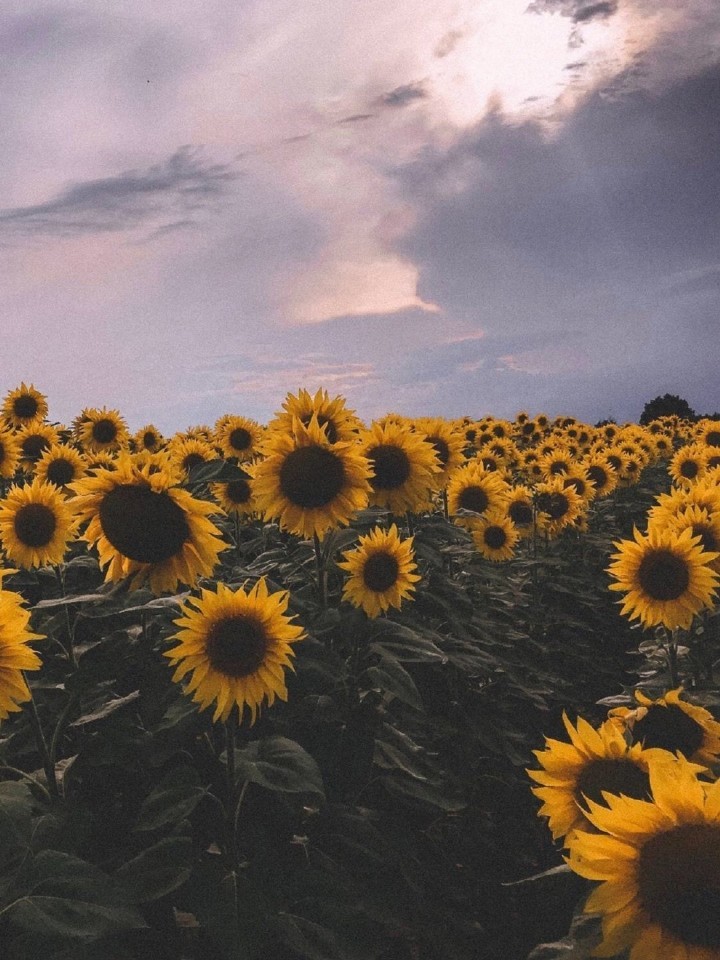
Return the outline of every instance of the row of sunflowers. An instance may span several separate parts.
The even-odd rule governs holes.
[[[566,843],[569,867],[580,877],[603,881],[586,906],[605,917],[592,947],[642,960],[660,942],[670,960],[718,958],[720,943],[708,918],[719,858],[705,857],[687,882],[683,921],[663,891],[630,873],[644,846],[629,847],[627,830],[659,847],[647,873],[656,876],[685,842],[713,850],[716,800],[684,804],[689,821],[703,828],[656,842],[660,815],[677,826],[681,794],[713,798],[711,771],[720,739],[710,712],[680,696],[680,682],[709,694],[717,645],[714,605],[720,540],[720,423],[663,418],[645,427],[518,414],[514,420],[384,417],[366,426],[341,398],[299,390],[266,426],[233,414],[166,438],[150,423],[132,435],[118,410],[85,408],[69,426],[49,422],[47,397],[24,383],[7,394],[0,410],[0,541],[3,551],[0,634],[0,798],[13,838],[0,869],[9,882],[0,899],[0,923],[18,956],[113,956],[371,958],[520,957],[539,939],[539,920],[499,948],[508,926],[497,918],[526,913],[523,890],[509,887],[526,868],[557,859],[557,848],[535,827],[525,771],[540,730],[565,730],[570,742],[548,738],[530,774],[554,840]],[[653,633],[640,644],[646,690],[665,685],[655,699],[632,703],[626,677],[636,637],[631,620]],[[587,709],[608,692],[617,699],[610,719],[595,728],[581,717],[574,727],[563,711]],[[615,873],[602,865],[606,843],[619,842],[627,855]],[[677,714],[684,737],[665,729]],[[647,534],[636,530],[649,510]]]

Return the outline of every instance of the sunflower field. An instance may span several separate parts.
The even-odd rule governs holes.
[[[571,417],[410,418],[391,413],[369,424],[327,391],[289,393],[268,425],[233,413],[165,438],[151,422],[132,434],[119,410],[86,408],[68,426],[51,420],[46,395],[24,382],[5,394],[0,410],[0,951],[3,960],[413,960],[720,960],[720,616],[720,421],[663,417],[646,424],[587,425]]]

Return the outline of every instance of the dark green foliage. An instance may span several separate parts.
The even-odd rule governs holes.
[[[646,403],[638,421],[642,425],[646,425],[653,420],[668,416],[676,416],[691,421],[697,419],[695,411],[691,408],[686,400],[678,396],[666,393]]]

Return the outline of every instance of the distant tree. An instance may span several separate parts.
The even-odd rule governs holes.
[[[595,428],[600,428],[607,425],[611,424],[615,424],[618,422],[612,417],[602,420],[601,420],[594,424]]]
[[[661,417],[674,415],[687,420],[696,420],[697,416],[695,412],[689,405],[687,401],[676,395],[666,394],[657,397],[646,403],[639,420],[640,425],[646,425],[652,421]]]

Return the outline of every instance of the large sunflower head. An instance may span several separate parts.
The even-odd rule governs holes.
[[[394,523],[387,532],[378,527],[360,539],[358,547],[344,554],[345,559],[337,565],[350,573],[344,588],[343,599],[364,610],[369,617],[374,618],[391,607],[400,608],[403,600],[410,598],[420,577],[416,572],[417,568],[412,547],[412,537],[401,540]]]
[[[43,394],[36,390],[32,384],[26,386],[23,381],[19,387],[8,392],[4,399],[1,413],[5,420],[14,428],[18,428],[42,421],[46,418],[48,411],[47,399]]]
[[[33,482],[22,486],[13,486],[4,500],[0,501],[0,536],[6,556],[14,563],[24,569],[62,563],[69,543],[74,537],[77,525],[70,503],[54,484],[36,478]]]
[[[79,423],[79,439],[84,450],[91,453],[118,450],[127,446],[129,442],[129,433],[125,422],[118,410],[108,410],[103,407],[102,409],[90,408],[85,409],[80,416]]]
[[[304,638],[304,631],[286,614],[290,595],[285,591],[270,593],[263,577],[249,592],[242,588],[234,591],[219,581],[216,591],[203,589],[199,598],[188,599],[182,609],[182,616],[174,622],[180,628],[172,638],[178,644],[164,654],[176,668],[173,677],[177,683],[190,674],[186,691],[202,710],[215,703],[214,721],[227,720],[236,705],[241,718],[246,705],[253,723],[264,701],[272,705],[276,696],[287,701],[287,691],[284,678],[285,669],[292,668],[293,644]]]
[[[519,539],[519,535],[513,523],[505,513],[498,511],[487,515],[471,523],[470,527],[475,547],[485,558],[495,562],[505,561],[512,558]]]
[[[13,477],[20,461],[20,449],[19,444],[15,435],[11,430],[0,427],[0,476],[7,479]]]
[[[684,486],[688,486],[702,477],[706,471],[707,465],[708,448],[698,442],[680,448],[672,457],[668,467],[668,471],[674,482]]]
[[[720,781],[708,785],[699,780],[692,765],[683,759],[670,763],[650,766],[649,773],[653,803],[643,799],[608,796],[604,805],[590,801],[586,817],[599,833],[575,832],[567,862],[576,873],[592,881],[602,881],[585,902],[585,911],[602,914],[603,940],[594,955],[609,957],[622,953],[634,960],[716,960],[720,957]]]
[[[35,473],[36,477],[53,484],[60,489],[64,490],[68,485],[84,476],[87,470],[87,464],[83,456],[75,449],[64,444],[54,444],[44,451],[37,463]]]
[[[533,788],[533,792],[544,804],[537,813],[548,818],[548,825],[555,840],[567,837],[566,844],[571,841],[573,832],[578,829],[592,829],[587,817],[589,800],[598,803],[607,802],[605,794],[618,794],[639,799],[650,798],[649,765],[652,757],[643,751],[640,745],[629,746],[615,723],[607,721],[595,730],[584,718],[578,717],[575,727],[564,713],[563,720],[570,742],[546,738],[545,749],[533,751],[540,765],[541,770],[527,770],[528,774],[539,786]]]
[[[330,444],[354,440],[363,426],[362,421],[356,416],[354,411],[347,408],[345,398],[339,395],[331,398],[326,390],[319,388],[313,396],[306,389],[300,389],[297,395],[289,393],[282,405],[283,410],[277,413],[269,425],[269,429],[292,433],[294,420],[298,420],[307,428],[314,418]]]
[[[29,628],[30,612],[22,606],[22,599],[17,593],[0,588],[0,720],[5,720],[11,712],[16,712],[21,709],[20,704],[30,699],[30,692],[23,674],[27,671],[38,670],[41,666],[40,656],[28,645],[34,640],[45,639],[41,635],[33,633]]]
[[[639,690],[634,691],[638,707],[616,707],[609,711],[608,717],[620,726],[633,742],[641,744],[645,750],[658,749],[675,753],[679,752],[689,760],[697,764],[712,765],[720,758],[720,725],[708,710],[681,698],[682,688],[676,688],[654,701]]]
[[[361,434],[360,449],[369,462],[372,472],[370,483],[372,490],[369,501],[371,505],[386,508],[396,515],[402,515],[407,512],[419,512],[426,508],[432,491],[437,485],[436,477],[439,472],[438,460],[435,452],[424,440],[421,434],[411,431],[405,427],[388,421],[384,423],[374,422],[368,431]]]
[[[253,459],[257,454],[259,445],[263,435],[263,428],[254,420],[239,416],[225,415],[216,422],[214,432],[214,440],[221,450],[224,457],[235,458],[241,462]]]
[[[307,427],[295,418],[291,432],[275,430],[269,432],[263,447],[265,458],[256,465],[253,489],[258,509],[268,519],[278,519],[282,528],[302,537],[323,536],[327,530],[349,522],[357,512],[367,506],[370,490],[370,463],[360,452],[357,442],[330,442],[325,431],[313,416]]]
[[[478,517],[494,512],[500,512],[504,510],[508,502],[510,491],[509,485],[499,473],[485,470],[479,462],[471,461],[456,470],[447,486],[448,513],[455,518],[455,522],[470,528]],[[472,511],[477,517],[457,515],[460,509],[467,511]]]
[[[680,532],[651,526],[646,536],[635,530],[634,540],[616,542],[617,551],[607,572],[618,582],[610,584],[610,589],[626,593],[622,601],[622,614],[641,621],[645,628],[661,624],[670,629],[689,627],[695,614],[711,605],[719,579],[711,564],[718,557],[717,553],[703,551],[689,529]]]
[[[162,470],[152,471],[150,463],[141,469],[127,455],[120,460],[115,470],[100,470],[71,486],[76,495],[73,501],[82,519],[89,521],[83,539],[97,548],[101,564],[106,570],[106,580],[119,581],[132,576],[132,587],[147,581],[155,593],[174,590],[179,583],[193,586],[199,577],[211,574],[217,562],[218,555],[225,547],[220,532],[208,518],[215,508],[211,503],[194,498],[189,492],[173,485],[173,479]]]
[[[417,430],[424,435],[424,440],[436,453],[440,471],[436,479],[439,488],[444,487],[453,473],[464,461],[465,438],[462,432],[454,422],[440,418],[428,418],[417,418],[414,423]]]

